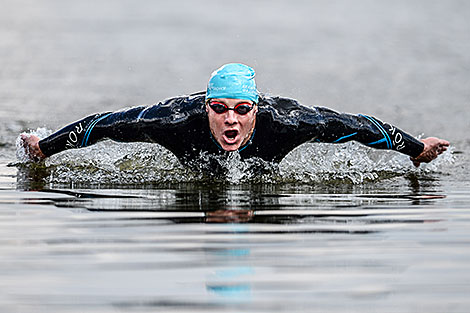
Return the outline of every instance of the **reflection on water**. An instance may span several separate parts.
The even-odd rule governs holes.
[[[0,308],[29,311],[37,308],[51,312],[91,310],[95,312],[120,311],[210,311],[214,312],[349,311],[352,305],[355,311],[368,311],[372,303],[383,311],[407,311],[420,299],[420,311],[466,307],[469,303],[465,296],[470,290],[466,230],[462,221],[470,220],[467,208],[468,192],[461,194],[444,192],[442,171],[454,165],[454,156],[449,152],[438,162],[420,169],[404,166],[403,156],[396,154],[384,156],[355,144],[335,148],[325,145],[315,149],[307,145],[296,150],[278,167],[260,177],[253,175],[244,176],[242,162],[232,158],[225,177],[207,179],[204,175],[189,172],[160,147],[107,144],[105,156],[100,145],[83,151],[68,151],[40,164],[11,163],[9,169],[19,168],[14,175],[17,191],[8,188],[0,191],[0,249],[4,252],[0,261],[1,288],[8,291],[0,298]],[[432,295],[438,293],[451,299],[454,306],[442,303]],[[343,162],[345,154],[350,154],[349,162]]]
[[[289,311],[345,311],[353,304],[356,311],[369,311],[372,302],[386,311],[409,309],[419,298],[422,310],[452,307],[429,295],[437,293],[445,294],[459,309],[468,305],[470,252],[464,224],[452,223],[452,219],[470,220],[470,215],[463,200],[468,201],[468,193],[448,195],[440,193],[440,182],[431,180],[417,193],[415,184],[426,179],[419,177],[400,193],[390,193],[387,188],[403,186],[389,181],[382,185],[342,185],[322,186],[186,184],[144,189],[45,189],[26,192],[0,189],[0,261],[1,289],[7,291],[0,297],[0,307],[29,311],[36,308],[50,312],[90,310],[95,312],[156,310],[171,311],[255,311],[266,312]]]

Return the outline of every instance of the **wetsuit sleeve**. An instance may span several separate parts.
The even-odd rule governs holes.
[[[142,130],[138,122],[140,114],[145,111],[148,107],[137,107],[114,113],[112,112],[101,113],[92,115],[68,125],[46,138],[39,141],[39,146],[41,150],[47,157],[65,150],[86,147],[104,139],[109,139],[128,142],[133,141],[152,141]]]
[[[321,126],[317,133],[315,141],[331,143],[342,143],[353,140],[373,148],[394,150],[408,155],[414,157],[418,156],[424,150],[424,144],[407,133],[388,123],[385,123],[374,117],[361,114],[355,115],[344,113],[339,113],[326,108],[317,107],[316,110],[320,116]]]

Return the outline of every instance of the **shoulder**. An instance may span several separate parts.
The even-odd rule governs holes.
[[[185,95],[169,98],[162,101],[151,106],[150,109],[153,110],[164,111],[170,114],[172,113],[185,112],[189,112],[194,111],[195,114],[198,111],[204,110],[204,106],[205,94],[201,94],[197,94]]]
[[[295,99],[285,97],[277,96],[261,95],[259,103],[259,111],[261,114],[265,113],[269,113],[279,115],[287,115],[291,116],[301,114],[317,114],[317,107],[310,107],[303,105]]]
[[[144,108],[139,116],[142,119],[165,119],[169,122],[186,118],[202,116],[205,112],[204,104],[205,94],[199,94],[186,95],[169,98],[145,108]]]
[[[162,101],[154,105],[160,107],[164,108],[165,107],[174,109],[191,110],[201,108],[203,108],[205,99],[205,93],[197,93],[195,94],[185,95],[169,98]]]
[[[284,109],[293,109],[299,106],[300,104],[297,100],[290,98],[278,96],[274,96],[263,94],[260,97],[259,103],[259,107],[266,107],[264,108],[272,107]]]

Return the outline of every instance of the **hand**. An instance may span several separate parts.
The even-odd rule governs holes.
[[[422,162],[428,163],[437,158],[441,154],[447,150],[447,147],[451,144],[447,141],[434,137],[429,137],[421,140],[424,144],[424,148],[421,154],[414,158],[410,158],[413,163],[418,168]]]
[[[46,158],[46,157],[41,150],[39,146],[39,137],[38,137],[34,135],[21,134],[22,143],[25,150],[25,152],[32,161],[39,161]]]

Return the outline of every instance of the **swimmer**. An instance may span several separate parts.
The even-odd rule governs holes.
[[[449,145],[448,141],[433,137],[419,140],[394,126],[369,115],[340,113],[324,107],[311,107],[303,106],[293,99],[265,95],[258,92],[255,81],[255,71],[247,65],[236,63],[230,63],[223,66],[212,73],[205,92],[172,98],[151,106],[139,106],[120,111],[95,114],[68,125],[43,140],[33,135],[22,135],[23,145],[31,160],[38,161],[65,150],[86,147],[104,139],[109,139],[121,142],[148,142],[157,143],[168,149],[184,164],[197,160],[203,154],[221,155],[237,150],[242,159],[257,157],[270,162],[279,162],[296,147],[307,142],[343,143],[353,140],[373,148],[393,150],[408,155],[415,166],[432,161],[445,151]]]

